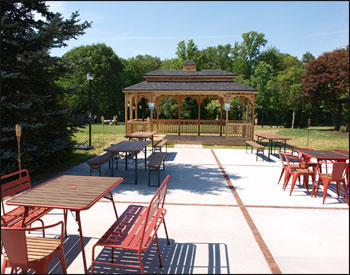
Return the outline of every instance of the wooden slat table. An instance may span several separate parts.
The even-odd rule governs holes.
[[[270,160],[270,155],[272,152],[273,141],[277,140],[284,141],[284,153],[286,150],[286,142],[287,140],[291,140],[291,138],[283,136],[282,136],[275,134],[262,133],[258,134],[254,134],[258,137],[258,143],[260,139],[267,139],[268,141],[268,160]]]
[[[60,209],[64,209],[65,225],[67,221],[67,214],[68,210],[75,211],[76,213],[75,218],[77,222],[80,239],[85,273],[87,274],[87,268],[82,229],[80,215],[80,211],[89,209],[91,207],[102,198],[106,198],[112,201],[114,210],[117,218],[118,218],[116,209],[112,193],[112,190],[120,184],[123,180],[123,178],[117,177],[103,177],[87,176],[63,175],[52,180],[44,184],[39,186],[8,200],[6,203],[9,205],[23,206],[26,210],[30,207],[44,207]],[[105,196],[109,193],[110,197]]]
[[[153,137],[156,132],[152,132],[147,131],[143,132],[135,132],[124,136],[130,140],[133,139],[143,140],[150,139],[152,144],[152,149],[153,147]]]
[[[135,184],[137,184],[137,158],[138,153],[144,150],[145,158],[145,171],[147,168],[146,169],[147,159],[147,145],[150,144],[150,141],[140,141],[142,140],[136,141],[129,140],[125,140],[104,149],[106,151],[115,154],[125,153],[125,168],[127,171],[127,155],[131,153],[136,155],[135,156]],[[113,176],[113,160],[112,162],[112,178]]]

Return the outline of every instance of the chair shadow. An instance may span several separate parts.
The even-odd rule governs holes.
[[[155,242],[153,242],[149,250],[141,253],[142,263],[146,274],[193,274],[196,267],[200,268],[200,273],[214,274],[215,273],[230,273],[227,248],[226,244],[218,243],[177,243],[173,240],[170,240],[170,246],[165,239],[160,238],[159,242],[163,267],[160,267],[157,252],[157,248]],[[111,248],[104,247],[94,260],[106,263],[107,264],[94,264],[94,274],[126,274],[140,274],[140,269],[136,268],[124,267],[108,265],[111,261]],[[114,249],[114,263],[118,264],[139,265],[137,253],[133,251],[129,251]],[[197,245],[203,245],[208,246],[208,255],[209,255],[207,264],[196,266],[195,262],[197,254]],[[223,250],[225,255],[221,255]],[[91,266],[88,271],[91,272]]]

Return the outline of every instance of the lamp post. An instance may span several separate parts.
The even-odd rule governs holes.
[[[87,73],[87,79],[89,82],[89,89],[88,100],[89,116],[90,120],[89,121],[89,144],[88,149],[92,149],[93,147],[91,145],[91,117],[92,119],[91,110],[91,82],[93,79],[93,75],[91,73]]]

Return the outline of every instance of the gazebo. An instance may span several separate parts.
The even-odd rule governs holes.
[[[253,139],[254,133],[254,125],[255,97],[258,91],[250,87],[235,81],[236,74],[223,70],[196,70],[196,63],[188,59],[183,65],[183,70],[155,70],[144,75],[145,81],[136,84],[123,89],[125,96],[125,133],[129,134],[136,131],[156,131],[156,133],[165,135],[169,143],[193,143],[217,145],[228,144],[240,144],[247,140]],[[220,102],[220,118],[213,120],[202,120],[200,110],[201,102],[208,97],[216,99]],[[161,100],[166,97],[172,97],[176,99],[178,104],[178,119],[159,119],[159,107]],[[198,102],[198,119],[181,119],[181,102],[188,97],[192,97]],[[237,98],[241,105],[241,120],[229,120],[229,111],[232,107],[230,103],[233,98]],[[148,102],[148,106],[150,110],[150,116],[146,120],[137,118],[137,111],[141,98],[146,98]],[[223,117],[223,111],[225,111],[225,120]]]

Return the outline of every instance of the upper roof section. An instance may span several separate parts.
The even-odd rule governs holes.
[[[157,70],[144,74],[144,78],[148,81],[232,81],[236,78],[236,74],[223,70],[219,69],[211,70],[196,70],[196,63],[191,60],[187,60],[183,65],[183,70]]]

